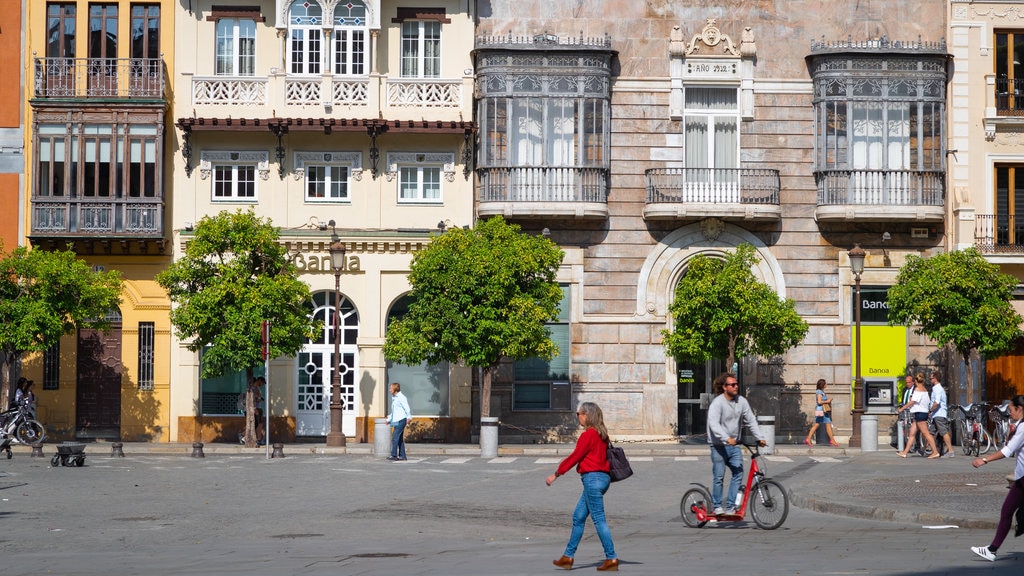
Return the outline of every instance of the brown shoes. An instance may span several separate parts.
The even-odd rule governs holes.
[[[616,557],[616,559],[606,559],[601,566],[599,566],[595,569],[598,571],[618,571],[619,565],[619,561]]]
[[[572,568],[574,560],[572,557],[568,557],[563,555],[558,559],[553,561],[553,563],[556,567],[563,568],[567,570],[573,569]]]

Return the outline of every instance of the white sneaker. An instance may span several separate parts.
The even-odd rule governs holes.
[[[994,561],[996,558],[995,554],[989,550],[988,546],[980,546],[976,547],[971,547],[971,551],[983,558],[989,561]]]
[[[712,514],[717,515],[721,515],[725,513],[724,509],[720,506],[713,508]]]
[[[729,507],[725,509],[724,514],[727,515],[735,515],[737,512],[735,508],[733,507]]]

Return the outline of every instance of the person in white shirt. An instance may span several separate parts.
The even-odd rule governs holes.
[[[407,460],[406,449],[404,439],[404,431],[408,422],[411,417],[411,413],[407,399],[401,392],[401,387],[399,383],[395,382],[390,384],[390,392],[392,397],[391,412],[387,417],[387,421],[392,427],[392,439],[391,454],[388,460],[393,461],[403,461]]]
[[[991,456],[980,457],[973,460],[972,464],[976,469],[995,460],[1016,456],[1014,472],[1014,481],[1009,490],[1002,506],[1000,518],[994,537],[988,546],[971,547],[972,552],[989,561],[995,561],[996,553],[1008,534],[1016,509],[1024,504],[1024,433],[1020,432],[1021,421],[1024,417],[1024,395],[1016,395],[1010,401],[1009,412],[1012,419],[1017,422],[1017,432],[1010,438],[1002,449]]]
[[[935,426],[936,432],[936,436],[941,436],[944,443],[946,457],[950,458],[954,457],[949,427],[947,404],[947,395],[941,383],[941,373],[937,371],[933,371],[930,376],[932,385],[931,396],[931,412],[930,417]]]
[[[913,418],[913,422],[905,450],[896,454],[904,459],[915,442],[916,435],[920,433],[927,443],[931,450],[931,455],[926,458],[933,459],[941,457],[935,445],[934,438],[928,429],[927,424],[931,402],[930,395],[926,387],[922,373],[917,373],[914,378],[915,388],[910,401],[899,408],[898,413],[909,410]]]

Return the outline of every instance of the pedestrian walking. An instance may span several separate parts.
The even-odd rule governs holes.
[[[917,373],[914,378],[915,387],[910,401],[899,408],[898,413],[909,410],[913,419],[913,423],[907,443],[903,451],[896,454],[905,459],[915,441],[916,434],[920,433],[926,441],[932,452],[927,458],[932,459],[939,458],[940,455],[936,447],[934,438],[928,429],[927,423],[932,400],[925,384],[923,373]]]
[[[390,384],[390,393],[392,397],[391,411],[387,418],[387,422],[391,425],[392,429],[390,461],[407,461],[406,447],[404,439],[404,432],[411,416],[411,411],[406,397],[401,391],[401,385],[395,382]]]
[[[974,553],[989,561],[994,561],[998,550],[1008,534],[1016,510],[1024,504],[1024,448],[1024,434],[1016,433],[1010,439],[1003,448],[991,456],[980,457],[973,460],[972,465],[978,468],[992,461],[1015,456],[1014,481],[1007,494],[1001,509],[1000,518],[994,537],[988,546],[980,546],[970,548]],[[1016,395],[1011,399],[1009,409],[1011,417],[1018,424],[1018,431],[1024,414],[1024,395]],[[1018,536],[1022,527],[1018,524]]]
[[[555,473],[547,477],[546,483],[549,487],[555,480],[575,466],[581,478],[583,490],[573,513],[572,529],[569,541],[562,556],[552,562],[556,567],[572,569],[575,554],[582,537],[587,517],[591,518],[603,548],[605,560],[596,570],[601,571],[618,571],[619,561],[615,552],[610,530],[606,521],[603,497],[610,484],[610,466],[607,459],[608,435],[603,419],[603,413],[595,402],[583,402],[576,412],[580,425],[585,428],[577,441],[574,451],[560,463]]]
[[[941,373],[937,371],[933,371],[930,375],[930,379],[932,387],[931,392],[931,397],[930,420],[934,425],[936,432],[936,436],[941,436],[944,443],[945,451],[945,456],[950,458],[954,457],[950,432],[948,416],[947,395],[941,383]]]
[[[834,438],[831,418],[832,410],[832,400],[828,398],[824,390],[827,384],[825,379],[818,379],[816,386],[816,403],[814,415],[815,419],[804,442],[808,446],[812,445],[812,439],[819,426],[824,426],[832,447],[840,447]]]

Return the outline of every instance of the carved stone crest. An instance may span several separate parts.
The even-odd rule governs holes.
[[[721,233],[724,231],[725,225],[723,221],[717,218],[709,218],[701,221],[700,226],[702,234],[706,240],[711,241],[717,240]]]
[[[685,52],[687,56],[698,54],[704,54],[705,48],[709,49],[713,49],[722,44],[721,50],[706,50],[708,55],[717,53],[732,56],[740,56],[740,52],[736,47],[731,39],[728,35],[722,34],[721,30],[717,27],[717,19],[713,18],[708,18],[705,26],[701,32],[693,36]],[[752,31],[750,41],[753,42]]]

